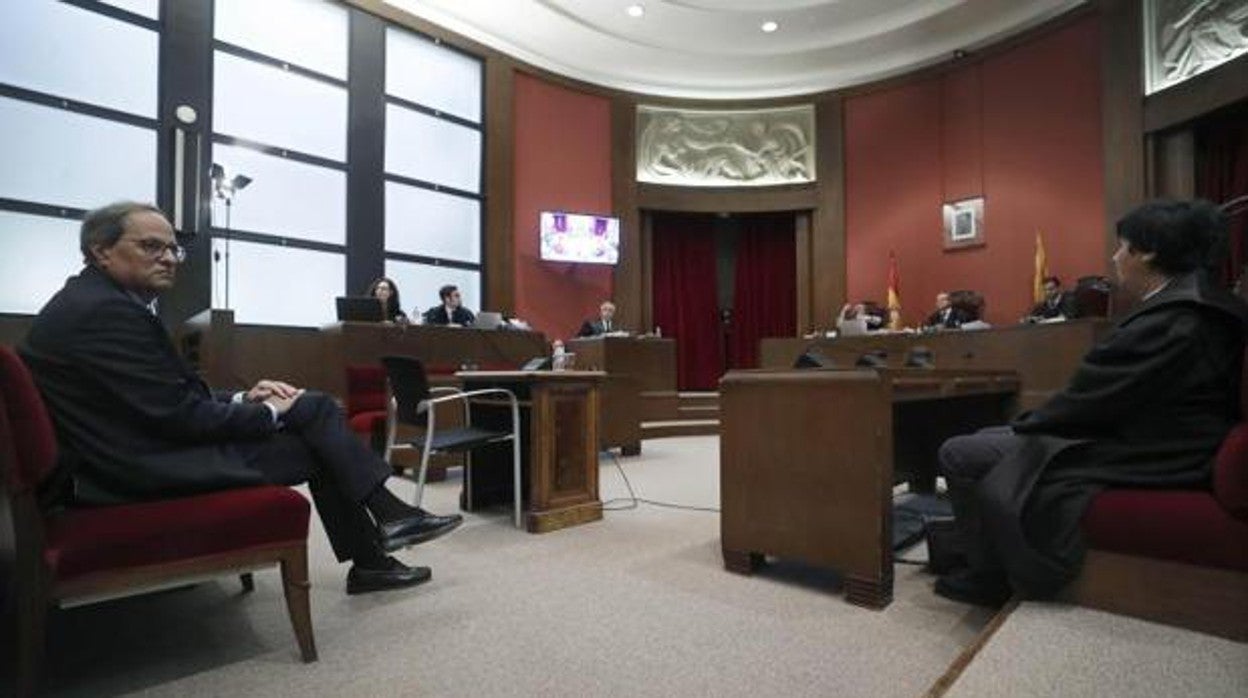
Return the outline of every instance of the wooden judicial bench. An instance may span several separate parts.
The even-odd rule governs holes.
[[[677,390],[676,361],[676,343],[674,339],[645,336],[618,337],[613,336],[570,339],[566,347],[577,354],[577,368],[598,368],[614,376],[626,376],[622,389],[614,389],[609,378],[604,388],[604,414],[613,416],[616,412],[616,398],[620,393],[636,389],[638,396],[637,407],[639,411],[638,442],[639,447],[641,421],[673,420],[679,417]],[[629,398],[625,398],[623,413],[627,414]],[[633,381],[636,386],[626,386]],[[619,439],[609,435],[608,439]],[[612,444],[620,445],[618,440]]]
[[[539,534],[602,519],[602,504],[599,498],[598,475],[600,386],[607,375],[601,371],[468,371],[456,373],[466,390],[502,388],[512,391],[520,401],[521,424],[520,430],[526,530]],[[461,508],[470,512],[494,504],[510,505],[513,500],[512,444],[497,443],[474,450],[472,457],[472,474],[461,495]],[[472,425],[499,431],[511,430],[510,402],[498,399],[478,399],[471,402]]]
[[[880,609],[891,603],[893,586],[892,513],[893,486],[898,479],[913,479],[922,488],[931,488],[938,445],[947,437],[1004,422],[1014,409],[1020,380],[1013,371],[937,369],[850,369],[762,370],[729,372],[720,382],[721,535],[724,564],[731,572],[750,573],[769,555],[835,569],[843,575],[848,602]]]
[[[764,368],[790,368],[801,353],[812,350],[834,361],[837,367],[852,367],[861,355],[874,351],[887,352],[885,359],[890,367],[901,368],[909,351],[917,347],[929,349],[938,369],[1016,370],[1020,380],[1019,409],[1031,409],[1041,404],[1066,384],[1088,350],[1108,332],[1113,322],[1097,318],[1038,324],[1023,324],[980,330],[953,330],[930,333],[872,333],[865,335],[831,338],[764,338],[760,345],[760,366]]]
[[[675,365],[675,341],[668,339],[641,337],[600,336],[569,340],[567,350],[576,353],[576,368],[605,371],[607,376],[602,389],[602,441],[604,448],[619,447],[623,455],[638,455],[641,450],[641,424],[646,414],[662,412],[662,419],[674,418],[661,411],[669,409],[673,411],[676,392]]]

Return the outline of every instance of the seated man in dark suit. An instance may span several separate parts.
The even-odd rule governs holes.
[[[939,452],[940,467],[948,482],[966,566],[942,576],[935,586],[938,594],[967,601],[1000,605],[1014,591],[1030,597],[1053,596],[1078,575],[1084,554],[1079,524],[1093,497],[1105,487],[1209,488],[1214,454],[1238,418],[1239,392],[1248,308],[1237,298],[1211,282],[1208,270],[1215,267],[1225,244],[1227,218],[1208,202],[1162,202],[1146,204],[1125,215],[1117,224],[1119,247],[1112,259],[1121,291],[1136,302],[1105,339],[1087,353],[1067,386],[1036,410],[1019,415],[1012,424],[946,440]]]
[[[439,325],[450,325],[467,326],[472,325],[475,319],[475,314],[461,305],[461,294],[456,285],[444,285],[439,290],[439,294],[442,304],[426,311],[423,315],[424,324]]]
[[[1064,318],[1071,319],[1077,317],[1074,295],[1061,290],[1061,280],[1055,276],[1048,276],[1043,281],[1044,299],[1032,309],[1027,319],[1032,321],[1044,319]]]
[[[435,516],[401,502],[384,485],[392,470],[347,429],[342,411],[329,396],[301,390],[280,381],[263,380],[245,392],[215,395],[179,357],[165,329],[150,307],[159,294],[171,288],[184,253],[161,210],[146,204],[118,203],[90,212],[81,225],[80,245],[85,265],[40,311],[19,351],[32,372],[56,426],[59,450],[58,471],[40,498],[46,506],[85,506],[168,498],[266,483],[293,485],[307,481],[337,558],[354,561],[347,580],[348,594],[415,585],[430,578],[429,568],[406,566],[386,553],[448,533],[462,522],[461,516]]]
[[[941,329],[953,329],[960,328],[962,324],[971,320],[963,310],[952,305],[949,293],[941,292],[936,295],[936,309],[926,320],[925,327]]]
[[[619,327],[615,325],[613,319],[616,308],[615,304],[608,300],[602,302],[600,306],[600,314],[598,320],[585,320],[577,334],[578,337],[591,337],[619,331]]]

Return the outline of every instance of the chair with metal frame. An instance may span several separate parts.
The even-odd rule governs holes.
[[[389,382],[391,398],[387,424],[386,460],[398,448],[416,448],[422,453],[413,503],[420,507],[430,456],[436,453],[465,453],[465,489],[471,493],[472,463],[472,450],[484,445],[511,440],[513,452],[514,524],[522,528],[523,501],[519,431],[520,427],[519,404],[514,392],[501,388],[490,388],[466,391],[451,387],[430,387],[423,364],[413,357],[387,356],[382,358]],[[506,397],[511,411],[511,432],[489,430],[471,425],[470,400],[490,395]],[[436,430],[436,405],[461,401],[464,411],[464,426]],[[397,432],[399,423],[423,429],[421,436],[405,444],[398,443]]]

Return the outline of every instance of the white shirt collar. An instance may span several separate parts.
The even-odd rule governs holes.
[[[1165,282],[1160,285],[1146,294],[1142,297],[1141,302],[1148,300],[1163,290],[1168,287],[1172,280],[1172,279],[1167,278]]]

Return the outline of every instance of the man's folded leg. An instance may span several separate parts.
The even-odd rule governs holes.
[[[402,502],[385,487],[385,483],[394,471],[348,429],[343,412],[329,396],[318,392],[308,392],[299,398],[284,418],[286,432],[298,435],[340,485],[350,501],[362,503],[377,522],[380,546],[387,552],[432,540],[457,528],[463,522],[460,514],[438,516]]]
[[[428,567],[409,567],[387,554],[378,527],[362,502],[352,501],[330,471],[316,457],[303,439],[291,433],[279,433],[264,441],[244,446],[249,465],[264,473],[267,480],[275,484],[292,485],[308,483],[320,518],[337,559],[341,562],[353,561],[347,580],[347,592],[351,594],[413,586],[430,579],[431,573]]]

